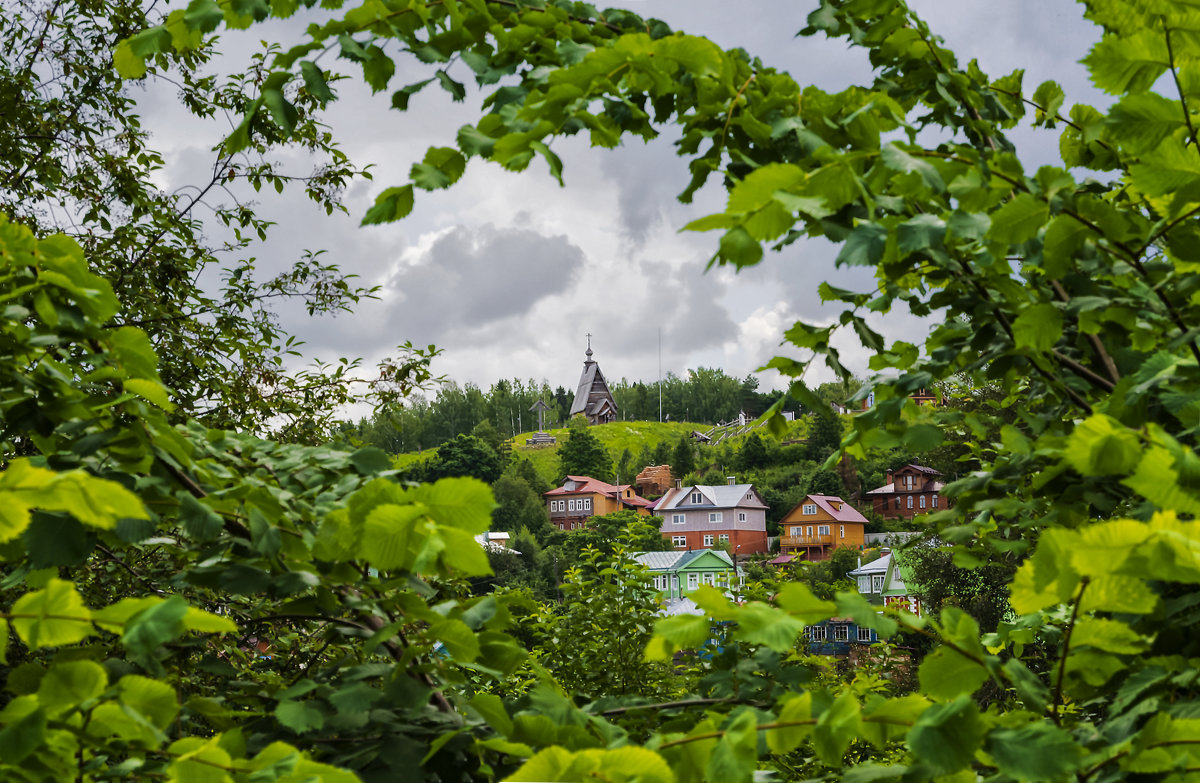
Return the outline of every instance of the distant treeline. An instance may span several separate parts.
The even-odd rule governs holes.
[[[544,413],[545,428],[566,426],[575,391],[562,386],[553,388],[545,381],[499,380],[486,391],[471,383],[461,386],[453,382],[444,384],[430,397],[414,397],[400,406],[379,411],[373,417],[345,425],[342,433],[394,453],[417,451],[437,446],[459,435],[468,433],[485,420],[506,437],[537,429],[537,414],[529,410],[540,398],[550,409]],[[733,420],[742,411],[757,417],[778,398],[778,393],[759,393],[757,379],[751,376],[738,380],[719,369],[701,368],[689,371],[684,379],[669,372],[661,383],[661,410],[663,419],[711,424]],[[621,380],[609,383],[621,418],[628,420],[659,421],[659,383]]]

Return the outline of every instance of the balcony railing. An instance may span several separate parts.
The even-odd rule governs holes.
[[[834,542],[834,537],[831,533],[826,535],[800,536],[794,536],[786,535],[781,537],[781,546],[811,546],[832,545]]]

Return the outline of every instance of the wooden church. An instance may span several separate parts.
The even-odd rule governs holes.
[[[593,353],[590,344],[590,334],[589,334],[584,366],[569,415],[573,417],[578,414],[583,414],[591,425],[615,421],[617,417],[617,408],[610,390],[597,362],[592,359]]]

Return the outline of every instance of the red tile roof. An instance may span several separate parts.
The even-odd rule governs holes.
[[[867,524],[868,520],[856,509],[838,496],[830,496],[810,494],[805,497],[815,503],[839,522],[846,522]],[[834,504],[838,504],[836,508]]]

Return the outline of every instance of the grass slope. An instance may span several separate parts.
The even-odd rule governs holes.
[[[653,450],[664,440],[673,447],[682,435],[694,431],[707,432],[712,429],[712,425],[680,422],[620,421],[591,427],[591,431],[608,451],[615,467],[624,450],[628,449],[636,458],[644,446]],[[520,433],[511,440],[514,457],[528,459],[536,470],[549,482],[557,483],[559,466],[558,445],[539,447],[528,446],[526,441],[534,432]],[[436,448],[413,452],[396,455],[393,459],[394,467],[400,468],[432,458],[437,452]],[[804,424],[797,422],[790,425],[787,438],[803,437]],[[546,430],[561,443],[566,439],[568,430],[564,427]],[[749,433],[729,438],[727,442],[737,451]],[[752,430],[765,439],[772,437],[765,427]],[[635,476],[620,476],[621,483],[630,483]]]

